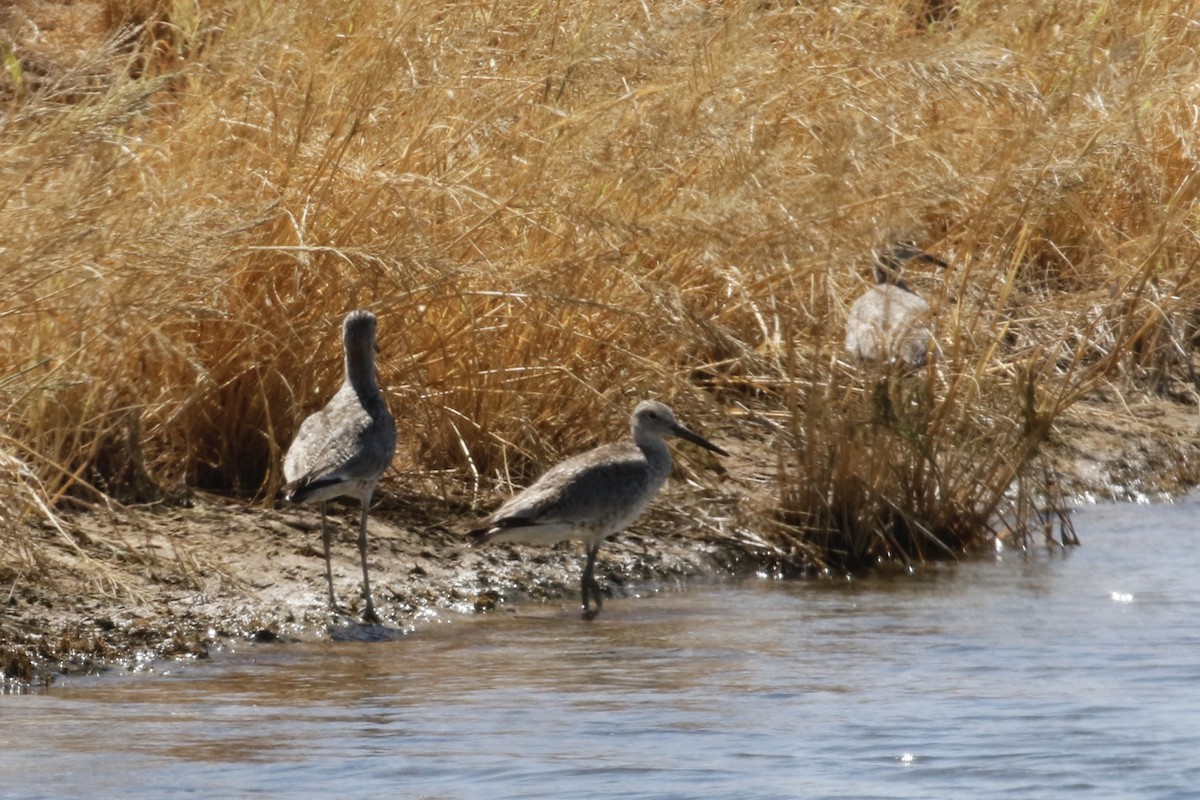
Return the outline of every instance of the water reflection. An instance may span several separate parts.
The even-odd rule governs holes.
[[[572,606],[531,606],[427,627],[397,641],[245,646],[205,663],[172,666],[168,675],[72,680],[41,695],[0,698],[0,796],[246,797],[409,796],[443,797],[738,797],[1187,796],[1200,778],[1200,634],[1195,623],[1200,605],[1199,558],[1185,533],[1195,530],[1195,502],[1167,507],[1101,507],[1081,511],[1077,527],[1086,544],[1078,550],[1018,553],[867,580],[796,583],[752,581],[611,602],[597,621],[583,623]]]

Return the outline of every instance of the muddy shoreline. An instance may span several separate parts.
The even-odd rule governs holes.
[[[4,610],[0,618],[0,664],[7,692],[49,684],[57,675],[137,668],[165,658],[205,658],[231,640],[285,641],[334,637],[398,637],[440,619],[481,612],[499,613],[516,602],[558,603],[565,613],[576,613],[582,554],[577,542],[546,548],[503,546],[468,548],[461,534],[476,517],[465,509],[447,509],[436,497],[402,489],[382,494],[373,510],[370,535],[372,580],[383,627],[374,631],[357,625],[359,572],[355,539],[358,511],[353,503],[333,504],[335,589],[348,614],[331,613],[326,604],[318,513],[306,507],[269,508],[198,494],[185,503],[69,516],[66,531],[44,523],[29,532],[55,559],[41,568],[3,574]],[[767,441],[742,441],[728,469],[732,477],[719,490],[702,492],[674,481],[643,520],[602,548],[599,574],[613,603],[698,577],[726,576],[772,569],[773,548],[753,531],[752,522],[770,490],[769,475],[752,472]],[[1127,403],[1101,395],[1078,404],[1060,421],[1049,447],[1066,490],[1081,502],[1105,499],[1169,499],[1200,483],[1200,412],[1196,407],[1158,399]]]

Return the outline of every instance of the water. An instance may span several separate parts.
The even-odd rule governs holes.
[[[245,646],[207,662],[164,666],[167,673],[71,679],[37,695],[0,697],[0,797],[559,798],[987,798],[1179,798],[1200,796],[1200,554],[1196,546],[1198,500],[1168,506],[1102,506],[1082,509],[1075,522],[1085,546],[1070,552],[1015,554],[929,569],[921,575],[843,582],[748,581],[612,601],[592,624],[579,620],[573,607],[535,606],[432,626],[397,642]]]

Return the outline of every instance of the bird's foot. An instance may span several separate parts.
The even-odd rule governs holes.
[[[377,625],[382,623],[382,621],[371,604],[369,604],[364,611],[362,617],[364,623]]]
[[[600,610],[599,606],[592,608],[585,606],[581,615],[583,620],[593,620],[598,614]]]

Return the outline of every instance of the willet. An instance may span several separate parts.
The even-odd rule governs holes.
[[[894,363],[899,362],[911,367],[919,367],[928,360],[931,344],[935,352],[939,352],[935,341],[929,304],[909,288],[900,277],[901,270],[910,261],[923,261],[944,269],[947,263],[920,250],[912,242],[899,242],[876,254],[875,274],[877,283],[852,304],[846,324],[845,349],[863,361]]]
[[[721,455],[730,454],[677,422],[670,408],[660,402],[644,401],[637,405],[631,417],[632,442],[606,444],[560,462],[507,502],[468,534],[476,544],[493,541],[551,544],[571,538],[585,541],[587,558],[581,581],[584,619],[592,619],[601,609],[600,587],[593,574],[600,543],[628,526],[641,514],[666,481],[671,469],[671,457],[665,438],[676,435]],[[594,611],[589,604],[589,597],[595,601]]]
[[[363,571],[364,621],[377,622],[369,583],[366,534],[369,505],[376,485],[391,462],[396,446],[395,423],[381,396],[376,380],[374,357],[376,349],[376,316],[368,311],[358,310],[347,315],[343,324],[345,374],[343,384],[326,406],[303,421],[284,459],[285,497],[292,502],[319,502],[327,581],[331,607],[338,608],[333,587],[330,557],[330,532],[326,516],[326,501],[339,496],[358,497],[361,503],[358,543]]]

